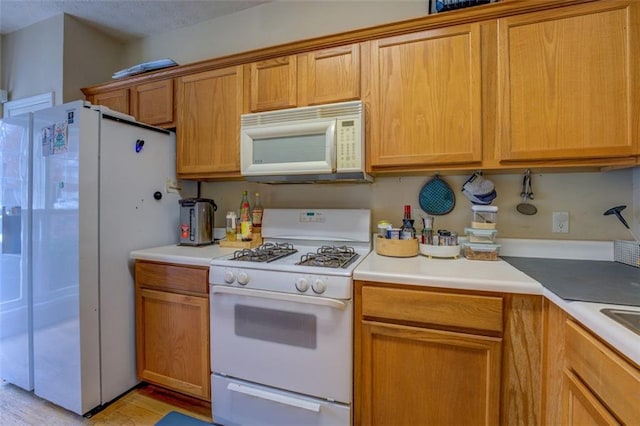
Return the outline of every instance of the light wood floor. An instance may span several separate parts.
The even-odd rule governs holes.
[[[202,401],[177,394],[149,385],[144,384],[135,389],[108,405],[101,411],[89,418],[82,417],[59,407],[13,385],[0,382],[0,425],[5,426],[39,425],[55,426],[100,425],[152,426],[170,411],[177,411],[208,422],[212,422],[210,405]]]

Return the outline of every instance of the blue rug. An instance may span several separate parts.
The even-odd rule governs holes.
[[[210,426],[213,424],[173,411],[166,415],[159,421],[156,424],[156,426]]]

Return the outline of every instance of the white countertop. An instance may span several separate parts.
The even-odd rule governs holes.
[[[542,294],[544,289],[541,284],[502,260],[492,261],[481,261],[469,260],[462,257],[455,259],[446,259],[428,258],[422,255],[406,258],[399,258],[382,256],[372,252],[358,266],[354,271],[354,279],[425,286],[529,294]]]
[[[545,296],[623,354],[640,366],[640,336],[634,333],[598,311],[606,307],[640,311],[640,307],[611,305],[563,300],[531,278],[503,260],[491,261],[468,260],[463,257],[455,259],[444,259],[430,258],[420,255],[408,258],[395,258],[378,255],[374,251],[359,264],[354,271],[354,279],[445,288],[527,294],[539,294]],[[502,247],[499,255],[533,257],[566,257],[569,252],[573,258],[596,260],[612,260],[613,243],[604,242],[548,241],[540,240],[501,240]],[[198,247],[171,245],[133,251],[129,256],[134,259],[200,266],[209,266],[211,259],[232,253],[236,249],[230,248],[221,248],[218,244]]]
[[[170,245],[132,251],[130,257],[137,260],[144,260],[198,266],[208,266],[213,258],[220,257],[234,252],[235,248],[222,248],[217,244],[212,245],[202,246],[195,247],[191,246]]]

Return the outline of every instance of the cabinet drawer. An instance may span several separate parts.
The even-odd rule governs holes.
[[[501,297],[457,294],[439,292],[364,286],[362,290],[362,315],[366,317],[385,318],[389,319],[459,328],[491,331],[501,333],[503,329],[503,301]]]
[[[586,385],[624,424],[635,424],[640,418],[640,405],[638,401],[640,394],[640,370],[607,347],[578,324],[568,319],[566,323],[566,351],[567,365]]]
[[[135,279],[138,287],[151,287],[156,289],[178,291],[203,294],[208,295],[208,273],[209,271],[207,267],[192,267],[150,262],[136,261],[135,268]]]

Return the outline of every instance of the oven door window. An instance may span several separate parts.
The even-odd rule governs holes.
[[[303,348],[315,349],[317,345],[317,335],[316,316],[304,313],[291,312],[239,304],[234,306],[234,314],[235,334],[239,336]]]

